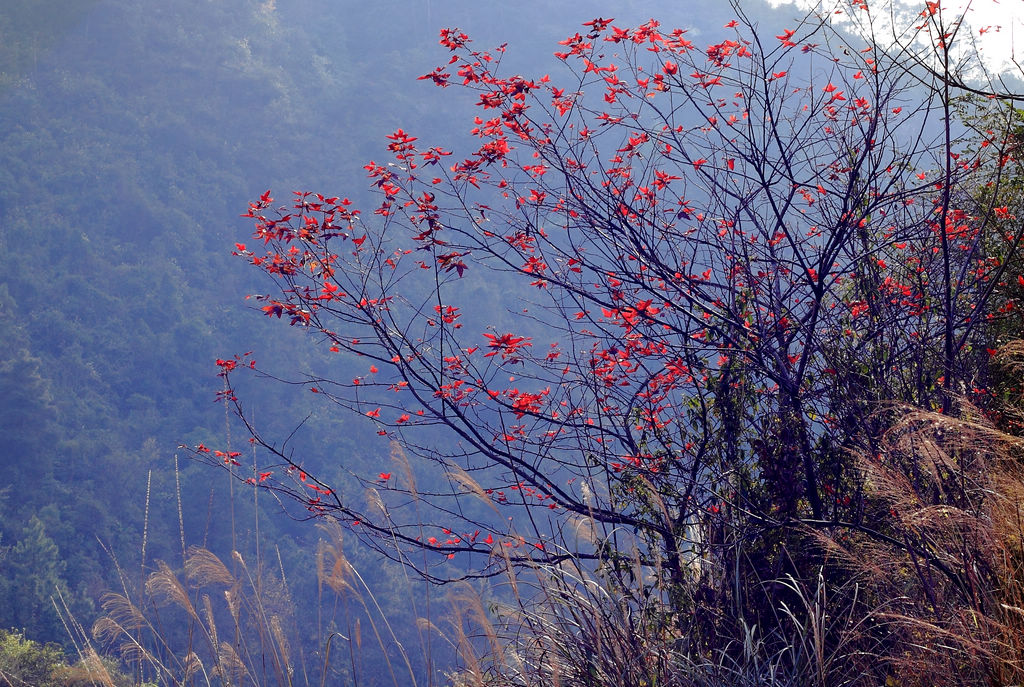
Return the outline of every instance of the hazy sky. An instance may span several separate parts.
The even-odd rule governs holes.
[[[975,77],[980,77],[979,65],[984,64],[991,73],[1020,81],[1023,74],[1020,65],[1024,65],[1024,0],[943,0],[939,3],[928,3],[924,0],[868,0],[869,13],[855,12],[851,15],[845,11],[851,4],[849,0],[765,0],[775,6],[794,5],[804,10],[827,10],[848,24],[856,22],[864,29],[865,17],[869,17],[877,37],[892,40],[894,36],[906,37],[916,33],[919,48],[926,47],[927,30],[915,31],[915,27],[922,26],[922,12],[938,8],[941,13],[931,16],[942,17],[947,25],[963,16],[963,28],[960,33],[955,53]]]

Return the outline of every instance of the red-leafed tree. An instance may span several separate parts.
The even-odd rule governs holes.
[[[945,75],[870,44],[852,47],[826,23],[812,18],[778,35],[760,35],[745,21],[730,22],[718,43],[708,44],[654,22],[627,29],[597,18],[557,47],[562,76],[505,75],[499,67],[503,51],[481,52],[458,30],[444,30],[440,42],[451,58],[422,79],[478,93],[479,111],[470,128],[480,144],[467,157],[426,145],[402,129],[387,137],[391,161],[365,166],[380,203],[362,214],[346,199],[301,191],[283,205],[266,193],[249,207],[256,233],[236,253],[269,276],[276,290],[261,297],[264,314],[309,330],[313,342],[366,363],[354,379],[311,374],[304,382],[324,401],[377,423],[384,453],[394,450],[445,472],[450,490],[420,489],[404,466],[360,476],[369,494],[318,479],[305,457],[292,455],[250,426],[263,457],[251,481],[299,500],[315,515],[335,518],[395,558],[425,548],[427,576],[446,576],[435,564],[468,562],[472,574],[487,574],[508,562],[629,556],[678,580],[691,560],[800,524],[875,532],[851,454],[873,452],[882,428],[877,411],[885,402],[950,412],[952,398],[982,387],[993,289],[1005,280],[1022,232],[1009,210],[990,201],[1016,151],[1000,130],[976,132],[957,119],[956,85]],[[497,283],[508,293],[510,313],[483,320],[470,284]],[[226,381],[254,365],[242,358],[219,362]],[[199,447],[196,455],[230,463],[236,458]],[[938,26],[939,16],[924,10],[919,31]],[[228,383],[223,398],[242,407]],[[594,531],[581,545],[580,523]]]

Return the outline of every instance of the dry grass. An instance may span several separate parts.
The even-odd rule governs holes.
[[[692,562],[683,590],[666,588],[661,570],[640,565],[638,558],[624,564],[585,565],[577,561],[508,571],[508,584],[488,614],[480,596],[465,587],[452,594],[452,623],[445,633],[464,661],[452,684],[497,687],[536,685],[604,687],[837,687],[1008,687],[1024,685],[1024,441],[997,428],[979,409],[964,403],[949,415],[897,408],[879,454],[857,459],[866,495],[863,525],[794,527],[793,538],[814,550],[815,569],[800,568],[775,581],[730,575],[727,556],[710,553]],[[703,611],[722,619],[713,637],[694,619]],[[744,586],[734,597],[707,595],[707,589],[726,589]],[[735,598],[745,599],[746,609],[726,607]],[[679,599],[686,600],[691,616],[680,614]]]
[[[174,687],[188,685],[312,686],[359,680],[356,655],[361,647],[361,622],[368,623],[387,665],[390,683],[416,686],[417,676],[387,617],[358,571],[345,556],[339,527],[326,525],[316,556],[319,585],[335,594],[333,605],[345,602],[348,633],[326,632],[321,664],[306,666],[307,657],[293,649],[291,636],[296,610],[282,578],[263,570],[253,571],[237,551],[232,556],[232,568],[209,550],[198,547],[188,548],[181,575],[163,561],[157,561],[137,600],[127,591],[109,594],[103,598],[103,616],[93,624],[91,638],[114,652],[141,680]],[[331,665],[330,644],[340,639],[350,644],[349,665]],[[164,629],[186,627],[185,640],[174,641]],[[389,654],[397,651],[402,660],[402,671],[391,664]],[[337,622],[333,614],[320,614],[319,622],[331,626]],[[85,651],[95,653],[87,635],[79,632]],[[347,603],[354,600],[361,612],[349,615]],[[321,594],[318,602],[329,607],[332,602]],[[97,671],[97,684],[104,682]]]
[[[455,687],[880,687],[1010,687],[1024,682],[1024,441],[999,429],[977,409],[964,403],[950,416],[911,409],[890,409],[892,420],[877,455],[857,458],[865,500],[863,523],[788,527],[781,550],[788,557],[796,545],[814,553],[798,556],[779,579],[760,579],[753,564],[740,571],[753,545],[738,514],[700,526],[682,578],[670,576],[654,556],[641,557],[644,542],[616,533],[619,548],[633,552],[597,564],[571,557],[574,550],[597,550],[610,534],[580,515],[565,532],[565,562],[515,567],[502,546],[493,553],[506,572],[500,589],[485,593],[467,584],[452,588],[446,620],[420,619],[423,630],[443,639],[461,658],[460,668],[449,677]],[[315,560],[320,590],[318,623],[342,610],[341,632],[324,632],[324,664],[319,672],[307,670],[290,642],[288,629],[293,609],[282,579],[250,567],[237,552],[229,565],[201,547],[188,549],[180,572],[158,560],[145,580],[143,596],[134,600],[127,590],[104,597],[104,616],[93,626],[93,637],[112,647],[142,675],[166,685],[215,684],[282,685],[328,683],[331,641],[348,643],[349,677],[357,675],[364,628],[381,649],[392,684],[416,684],[412,662],[361,574],[346,555],[339,525],[324,522]],[[188,625],[188,646],[171,646],[163,630],[171,621]],[[467,474],[453,478],[468,495],[478,488]]]
[[[999,430],[975,408],[963,404],[955,417],[909,409],[889,431],[881,455],[863,461],[862,469],[885,531],[904,546],[884,547],[873,541],[849,547],[850,561],[870,574],[872,591],[880,597],[898,599],[898,605],[883,614],[891,635],[889,650],[882,657],[902,685],[973,685],[1004,686],[1024,684],[1024,613],[1019,611],[1024,597],[1024,552],[1022,548],[1024,489],[1021,440]]]
[[[495,546],[492,561],[506,573],[498,589],[484,591],[464,583],[451,589],[446,619],[420,618],[424,633],[441,637],[462,661],[449,680],[454,687],[892,687],[1011,687],[1024,685],[1024,441],[1000,426],[965,401],[947,414],[892,407],[879,414],[890,419],[877,454],[854,456],[864,507],[856,522],[759,524],[736,508],[688,526],[683,573],[667,571],[651,543],[602,529],[593,519],[578,515],[563,531],[563,563],[514,565],[505,547]],[[104,616],[93,626],[93,637],[114,649],[142,675],[165,685],[209,684],[294,685],[314,673],[327,685],[332,641],[348,643],[349,679],[356,682],[364,624],[380,649],[392,684],[417,684],[413,664],[365,579],[346,555],[339,524],[326,521],[315,557],[319,587],[318,626],[340,622],[341,631],[322,631],[324,658],[318,673],[307,669],[288,637],[293,608],[282,577],[250,568],[237,552],[229,566],[207,549],[188,548],[181,572],[159,560],[150,571],[138,599],[124,589],[103,599]],[[495,507],[470,474],[454,469],[448,474],[460,491]],[[1012,375],[1024,370],[1024,343],[1013,343],[997,355]],[[411,465],[399,448],[393,446],[392,457],[414,502],[418,495]],[[755,555],[772,555],[785,564],[775,580],[761,574]],[[163,629],[172,621],[188,626],[188,646],[172,646]],[[572,556],[574,551],[608,549],[614,537],[616,555],[596,563]],[[674,520],[670,508],[657,498],[650,506],[669,525]]]

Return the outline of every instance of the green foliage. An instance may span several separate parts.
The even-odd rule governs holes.
[[[98,0],[9,0],[5,5],[0,22],[0,94],[27,72],[38,70],[40,61],[45,61],[48,53],[59,44],[66,34],[76,26]]]
[[[64,576],[66,565],[55,542],[47,535],[45,526],[40,518],[32,516],[18,541],[0,561],[0,616],[9,624],[22,628],[29,628],[43,636],[58,637],[62,631],[60,620],[55,611],[53,599],[60,595],[70,598]]]
[[[21,632],[0,630],[0,687],[95,687],[99,685],[106,687],[156,687],[155,683],[137,683],[121,671],[113,661],[100,657],[94,652],[89,652],[74,664],[69,664],[63,649],[59,645],[51,643],[43,644],[27,639]]]
[[[64,652],[57,644],[42,644],[26,639],[21,633],[10,631],[0,630],[0,687],[58,687],[62,684],[55,675],[58,669],[64,666]]]
[[[5,431],[5,451],[12,463],[31,465],[31,470],[14,470],[9,476],[8,484],[21,498],[20,507],[34,510],[47,501],[46,494],[55,488],[54,469],[57,412],[49,382],[42,375],[42,360],[31,356],[26,349],[13,351],[12,356],[0,362],[0,392],[4,400],[0,407],[0,425]]]

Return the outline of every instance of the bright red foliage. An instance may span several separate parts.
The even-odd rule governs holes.
[[[438,148],[420,149],[417,138],[399,128],[386,139],[395,164],[365,166],[381,201],[366,222],[349,201],[298,191],[288,205],[275,205],[268,192],[248,208],[259,252],[236,243],[237,253],[272,277],[279,291],[261,298],[265,314],[317,332],[330,350],[369,357],[372,376],[316,387],[323,397],[378,422],[380,434],[441,465],[458,489],[513,518],[506,535],[477,537],[494,525],[434,495],[436,511],[413,514],[408,501],[392,503],[386,515],[362,513],[319,483],[311,511],[341,518],[381,545],[424,546],[420,527],[431,524],[464,535],[426,539],[426,547],[450,554],[510,547],[512,557],[558,559],[560,545],[519,518],[539,505],[558,518],[587,517],[612,530],[621,526],[638,531],[644,556],[665,558],[678,572],[683,541],[699,523],[731,513],[765,524],[801,517],[813,522],[857,520],[859,503],[848,451],[869,441],[867,397],[941,409],[979,346],[988,300],[1021,236],[997,231],[1008,210],[979,206],[970,193],[1013,154],[1005,145],[974,147],[966,140],[935,140],[928,132],[949,109],[908,106],[915,81],[900,69],[878,69],[878,52],[824,54],[809,38],[822,27],[787,29],[770,44],[756,42],[734,21],[732,37],[701,49],[681,31],[665,31],[655,21],[627,29],[599,17],[565,40],[555,55],[574,71],[570,86],[491,71],[496,61],[455,28],[440,33],[451,60],[420,78],[475,91],[481,112],[471,123],[480,145],[461,160]],[[460,279],[488,271],[521,276],[524,298],[535,303],[521,331],[463,331],[474,303]],[[454,441],[426,449],[404,437],[420,421],[448,426]],[[411,493],[415,487],[382,471],[374,478],[380,490]],[[284,489],[263,471],[258,482]],[[218,361],[226,378],[235,361]]]

